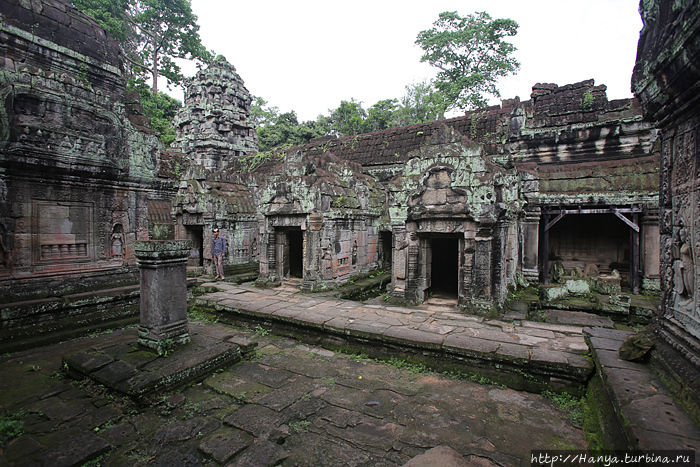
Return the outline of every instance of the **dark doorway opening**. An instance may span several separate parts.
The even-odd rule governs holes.
[[[194,226],[185,226],[186,234],[188,240],[192,241],[192,248],[188,260],[187,267],[199,267],[203,266],[203,226],[192,225]]]
[[[381,257],[382,267],[385,269],[391,269],[392,265],[393,245],[392,232],[388,231],[380,231],[381,251]]]
[[[432,255],[431,268],[431,287],[430,291],[434,293],[439,293],[444,296],[451,296],[456,297],[458,294],[459,270],[459,242],[458,238],[450,237],[433,237],[431,240],[431,251]]]
[[[289,253],[288,257],[289,263],[289,273],[291,277],[303,278],[303,232],[300,230],[289,230],[287,233],[287,237],[289,249]]]
[[[548,259],[551,271],[555,262],[560,262],[567,273],[577,268],[585,273],[593,268],[602,274],[609,274],[614,268],[622,275],[622,286],[629,287],[630,273],[630,228],[613,214],[590,214],[586,215],[567,215],[549,230],[549,244]]]

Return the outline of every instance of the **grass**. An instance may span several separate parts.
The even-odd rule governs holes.
[[[0,416],[0,446],[3,446],[7,442],[14,438],[21,436],[24,423],[23,420],[26,414],[22,412],[11,414],[5,413]]]
[[[551,391],[544,391],[543,395],[549,399],[560,409],[568,413],[570,422],[577,426],[582,426],[583,422],[583,404],[581,398],[577,398],[567,393],[555,393]]]
[[[293,422],[289,424],[290,428],[294,430],[295,433],[298,433],[307,432],[310,425],[310,421],[303,420],[298,422]]]

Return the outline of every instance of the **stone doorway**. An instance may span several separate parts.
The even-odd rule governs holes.
[[[585,274],[610,274],[612,270],[617,270],[621,275],[623,287],[630,288],[631,282],[631,244],[630,227],[621,221],[614,214],[590,214],[586,215],[567,215],[550,228],[548,241],[547,256],[550,274],[555,263],[560,262],[567,274],[577,268]]]
[[[381,262],[383,269],[390,270],[392,266],[393,240],[392,232],[388,231],[380,231],[381,253]]]
[[[442,298],[458,299],[459,269],[459,238],[455,236],[440,235],[442,236],[434,236],[428,239],[430,250],[429,272],[430,276],[430,281],[429,296],[438,296]]]
[[[203,258],[204,254],[203,249],[204,244],[203,239],[204,238],[203,231],[203,226],[199,225],[193,225],[189,226],[185,226],[187,240],[192,241],[192,247],[187,264],[188,267],[203,267]]]
[[[303,278],[303,245],[304,237],[302,229],[291,229],[286,231],[285,236],[285,241],[283,261],[284,265],[284,277]]]

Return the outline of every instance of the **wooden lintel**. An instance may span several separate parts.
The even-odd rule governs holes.
[[[641,208],[586,208],[584,209],[555,209],[543,211],[553,215],[561,213],[568,214],[613,214],[617,212],[624,213],[641,213]]]

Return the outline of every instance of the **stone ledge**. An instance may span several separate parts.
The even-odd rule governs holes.
[[[562,385],[579,393],[593,373],[593,364],[583,355],[554,351],[528,351],[527,355],[520,349],[514,349],[509,343],[466,336],[445,336],[438,333],[417,330],[402,326],[381,327],[361,326],[350,324],[343,326],[340,321],[329,317],[315,316],[313,320],[304,320],[311,314],[303,310],[291,313],[294,317],[289,316],[288,309],[282,309],[269,313],[247,309],[239,303],[235,306],[227,305],[225,299],[200,297],[195,300],[197,305],[235,316],[235,322],[247,321],[253,324],[264,323],[266,327],[273,327],[276,331],[305,341],[324,342],[332,347],[343,347],[350,346],[364,352],[382,356],[395,354],[447,368],[464,367],[469,371],[484,372],[494,379],[516,389],[543,390],[542,386],[526,381],[530,374],[540,383],[548,387],[552,384]],[[557,325],[557,330],[577,328]],[[261,309],[255,305],[250,308]]]
[[[598,328],[586,328],[583,333],[591,351],[596,367],[596,377],[602,381],[604,391],[613,409],[613,424],[617,424],[623,429],[618,433],[605,433],[610,439],[605,440],[612,446],[619,446],[631,450],[647,449],[666,450],[682,450],[693,449],[700,452],[700,429],[677,403],[648,364],[624,361],[619,358],[618,351],[620,346],[629,332]],[[609,425],[611,421],[601,420],[602,425]]]

